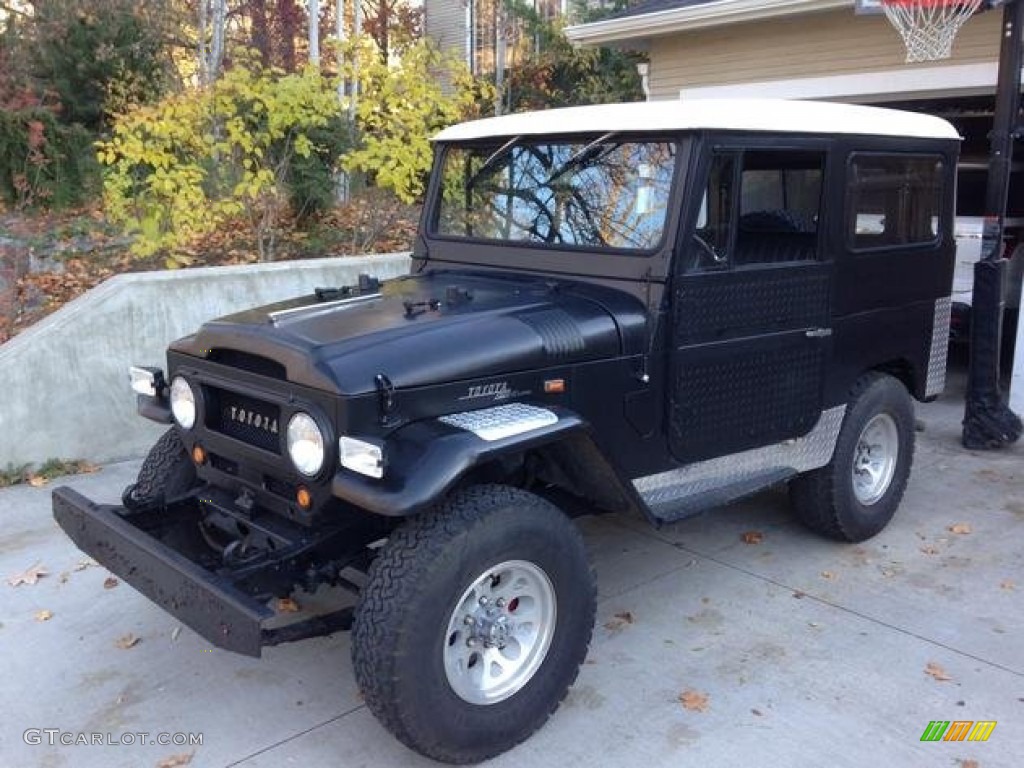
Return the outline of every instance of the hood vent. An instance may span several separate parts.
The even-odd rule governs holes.
[[[211,350],[207,357],[210,361],[264,376],[284,381],[287,379],[285,367],[280,363],[265,357],[241,351],[223,348],[216,348]]]
[[[546,354],[554,358],[569,357],[583,352],[585,348],[585,340],[573,318],[563,310],[558,308],[539,310],[517,315],[517,319],[529,327],[541,338]]]

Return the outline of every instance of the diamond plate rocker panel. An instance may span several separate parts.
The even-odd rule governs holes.
[[[951,314],[951,297],[944,297],[936,300],[925,390],[925,397],[931,397],[939,395],[944,389],[946,376]]]
[[[831,459],[846,410],[846,404],[824,411],[813,429],[804,437],[692,464],[682,468],[636,479],[633,484],[648,505],[655,505],[707,492],[722,487],[738,483],[776,469],[787,469],[798,473],[824,467]]]

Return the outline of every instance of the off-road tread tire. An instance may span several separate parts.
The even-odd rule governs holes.
[[[915,437],[914,406],[904,385],[892,376],[879,372],[870,372],[858,378],[851,390],[844,419],[831,461],[828,465],[795,478],[789,485],[791,504],[798,518],[809,529],[831,539],[848,542],[864,541],[880,532],[892,518],[906,489],[913,461]],[[853,493],[850,473],[853,454],[863,426],[878,410],[866,412],[878,398],[885,404],[896,422],[900,444],[896,470],[886,494],[872,506],[871,520],[867,520]]]
[[[125,489],[122,499],[126,507],[138,509],[162,505],[164,501],[183,494],[196,485],[197,481],[195,469],[186,449],[175,428],[171,428],[162,435],[149,451],[138,474],[136,482]]]
[[[596,609],[596,582],[579,530],[560,509],[539,496],[505,485],[479,485],[460,490],[432,510],[411,519],[395,530],[372,564],[356,610],[352,632],[352,654],[355,677],[368,708],[389,732],[411,749],[435,760],[455,764],[479,763],[516,746],[541,727],[556,710],[575,681],[590,644]],[[572,604],[583,607],[586,630],[581,647],[573,649],[573,667],[564,687],[543,711],[533,711],[533,717],[511,741],[469,747],[444,743],[433,737],[430,725],[423,722],[424,712],[412,711],[400,693],[403,681],[398,666],[416,644],[401,627],[401,615],[419,604],[426,573],[449,547],[461,545],[484,525],[502,524],[515,518],[494,519],[511,508],[520,516],[539,510],[550,523],[552,536],[558,536],[568,558],[580,553],[587,577],[572,596]],[[554,642],[544,663],[527,686],[511,698],[520,697],[538,678],[555,676],[559,670],[547,668],[554,651]]]

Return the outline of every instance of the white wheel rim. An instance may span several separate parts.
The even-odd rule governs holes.
[[[853,490],[858,501],[863,505],[867,506],[878,502],[888,490],[894,476],[899,453],[899,436],[895,420],[887,413],[881,413],[874,416],[864,427],[857,441],[853,462],[852,473]]]
[[[444,640],[443,658],[446,675],[452,689],[463,701],[479,705],[495,704],[513,696],[529,682],[542,664],[551,644],[557,616],[556,596],[550,580],[543,570],[531,562],[512,560],[498,564],[479,575],[463,593],[451,614]]]

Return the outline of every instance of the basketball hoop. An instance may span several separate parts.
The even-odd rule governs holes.
[[[951,58],[953,41],[963,25],[982,5],[983,0],[880,0],[880,4],[890,22],[902,36],[906,47],[906,62],[910,63]]]

